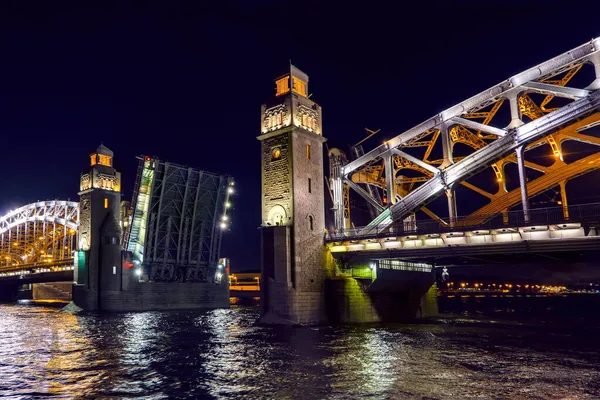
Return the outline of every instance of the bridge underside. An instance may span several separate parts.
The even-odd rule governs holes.
[[[469,265],[490,266],[557,263],[565,265],[579,263],[596,263],[600,265],[597,255],[598,248],[600,248],[600,237],[564,240],[526,241],[510,243],[491,243],[467,246],[426,247],[407,249],[385,249],[370,251],[340,252],[331,254],[340,262],[346,264],[363,263],[378,259],[395,259],[432,264],[439,266],[454,266]]]

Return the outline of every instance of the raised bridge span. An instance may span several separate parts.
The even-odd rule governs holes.
[[[120,201],[120,176],[112,167],[112,152],[102,144],[91,157],[91,172],[82,174],[80,185],[82,202],[56,200],[36,202],[11,210],[0,218],[0,283],[7,285],[63,281],[76,282],[83,287],[95,285],[98,278],[95,273],[89,273],[90,265],[107,256],[97,249],[107,245],[116,245],[109,265],[105,266],[116,276],[118,271],[129,279],[168,283],[187,282],[204,283],[212,281],[214,276],[224,273],[219,257],[222,233],[229,227],[230,199],[235,189],[232,178],[144,156],[140,158],[132,203]],[[108,216],[95,221],[97,211],[111,210]]]

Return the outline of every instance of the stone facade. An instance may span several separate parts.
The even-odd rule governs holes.
[[[73,291],[73,300],[79,307],[90,310],[99,309],[99,295],[100,291],[117,290],[121,288],[121,242],[122,234],[120,224],[120,206],[121,202],[120,183],[120,175],[112,166],[113,152],[101,144],[92,156],[91,169],[89,173],[82,174],[80,184],[80,195],[81,199],[80,218],[82,222],[79,234],[79,251],[85,253],[85,266],[76,269],[75,278],[77,289]]]
[[[325,223],[324,211],[323,146],[321,108],[306,96],[308,77],[300,71],[291,67],[289,88],[300,79],[302,86],[297,93],[295,87],[268,106],[263,104],[261,119],[262,135],[257,138],[261,141],[262,188],[262,258],[263,284],[261,288],[262,322],[313,324],[325,321],[323,243]]]
[[[325,219],[323,163],[322,137],[299,130],[292,133],[293,161],[294,170],[293,179],[294,216],[295,220],[293,233],[295,249],[294,257],[297,288],[300,292],[323,292],[324,286],[325,272],[323,262],[323,243],[325,227]],[[310,146],[310,160],[307,156],[307,146]]]
[[[278,224],[283,225],[291,224],[293,215],[292,180],[292,162],[290,140],[289,134],[284,133],[279,135],[266,138],[262,145],[262,166],[263,170],[262,179],[263,194],[262,198],[263,220],[263,224],[274,226]],[[273,155],[275,151],[279,151],[279,158],[275,159]]]

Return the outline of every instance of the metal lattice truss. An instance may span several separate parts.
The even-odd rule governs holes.
[[[456,218],[455,185],[461,184],[489,198],[490,204],[477,211],[478,216],[504,212],[518,202],[522,202],[524,214],[528,213],[528,198],[558,184],[566,207],[565,183],[569,179],[599,167],[600,156],[596,154],[569,164],[564,163],[561,151],[561,143],[569,139],[600,146],[600,139],[580,132],[599,123],[600,117],[595,113],[600,106],[600,48],[600,37],[585,44],[514,76],[487,90],[434,116],[428,120],[397,136],[340,168],[339,179],[332,181],[332,192],[342,194],[341,185],[348,185],[380,213],[368,226],[360,230],[360,234],[384,228],[420,210],[434,218],[442,220],[426,208],[426,204],[446,192],[448,199],[449,219]],[[487,167],[493,168],[500,188],[496,194],[485,192],[465,180]],[[525,161],[524,152],[547,144],[556,158],[554,165],[546,167]],[[567,86],[573,77],[586,63],[594,66],[595,79],[584,88]],[[515,162],[519,168],[520,188],[509,192],[504,185],[504,164]],[[504,106],[511,112],[508,126],[499,127],[496,116]],[[544,173],[543,177],[526,184],[524,168],[531,168]],[[455,143],[461,143],[473,150],[468,156],[454,157],[453,150]],[[443,158],[438,160],[429,160],[433,149],[440,138]],[[336,215],[342,215],[343,199],[334,199]],[[383,200],[365,188],[384,189],[386,196]],[[414,170],[418,176],[405,176],[397,173],[403,170]],[[416,156],[411,148],[424,147],[424,154]]]
[[[183,279],[193,281],[202,281],[207,279],[211,269],[217,268],[222,232],[220,226],[229,196],[229,181],[226,177],[144,156],[140,163],[133,201],[133,217],[127,237],[126,249],[132,252],[135,265],[143,264],[151,269],[151,279],[158,281],[170,281]]]
[[[76,248],[76,236],[79,223],[79,202],[61,201],[56,200],[33,203],[11,211],[0,218],[0,270],[11,269],[18,267],[41,265],[48,266],[61,263],[72,258],[72,253]]]

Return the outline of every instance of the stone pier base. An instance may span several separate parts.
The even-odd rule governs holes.
[[[325,307],[325,298],[323,292],[299,292],[293,288],[288,288],[288,285],[279,283],[270,280],[262,284],[269,287],[262,293],[266,293],[265,297],[261,297],[262,315],[259,320],[260,324],[275,325],[316,325],[326,323],[327,319]]]
[[[327,280],[326,285],[327,314],[330,323],[350,323],[401,322],[438,316],[437,297],[437,286],[434,282],[427,290],[411,289],[401,292],[370,292],[368,288],[370,281],[363,280],[346,277],[341,277]]]
[[[73,285],[73,303],[84,310],[126,311],[172,310],[181,309],[202,309],[229,308],[229,291],[228,282],[225,280],[219,284],[209,282],[187,283],[175,282],[171,283],[165,282],[129,282],[126,290],[114,291],[99,291],[90,290],[80,285]]]
[[[73,284],[70,282],[54,282],[52,283],[36,283],[32,285],[32,296],[33,300],[59,300],[70,301],[72,298],[72,290]]]

